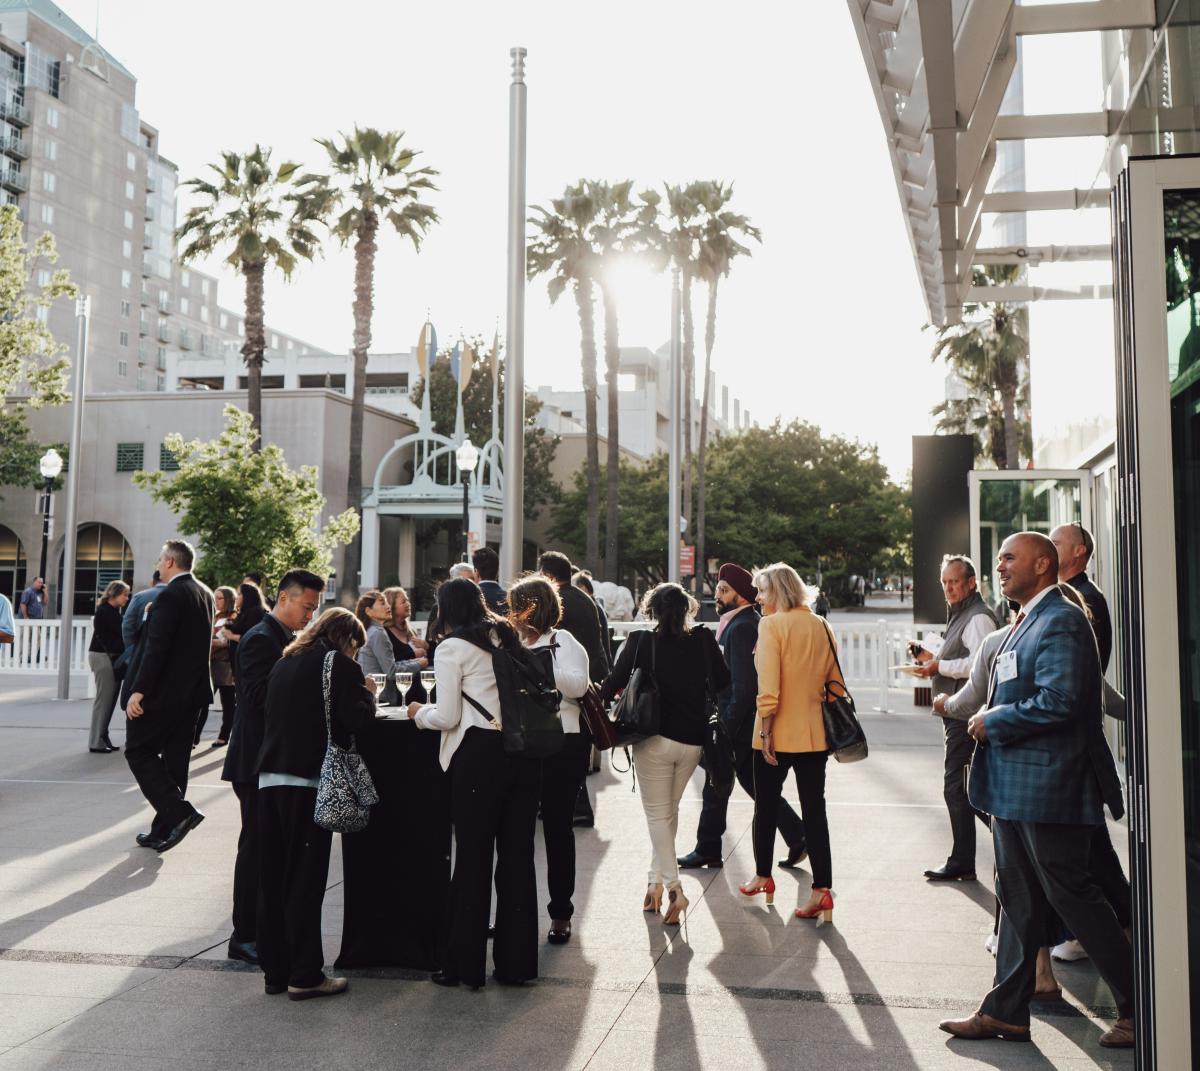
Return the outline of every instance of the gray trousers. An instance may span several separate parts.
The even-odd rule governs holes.
[[[104,746],[108,739],[110,721],[115,708],[119,690],[110,655],[102,652],[88,652],[89,666],[96,678],[96,695],[94,699],[88,747],[97,748]]]
[[[1044,942],[1048,906],[1054,908],[1083,945],[1111,991],[1120,1017],[1131,1017],[1133,996],[1132,955],[1130,945],[1109,903],[1089,872],[1089,857],[1094,826],[1068,825],[992,819],[999,897],[1002,908],[994,988],[985,997],[979,1010],[1012,1026],[1029,1025],[1029,1004],[1035,990],[1036,956]]]
[[[976,843],[975,819],[979,819],[985,826],[989,825],[988,817],[974,809],[969,802],[966,790],[966,771],[970,764],[976,742],[968,735],[966,722],[947,717],[943,719],[944,729],[944,797],[950,820],[952,835],[952,847],[948,862],[948,866],[975,871]]]

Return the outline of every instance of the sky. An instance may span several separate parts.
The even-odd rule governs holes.
[[[710,177],[735,183],[735,206],[763,230],[763,240],[721,286],[713,367],[759,423],[800,418],[835,433],[879,444],[882,458],[898,479],[910,468],[911,436],[932,431],[929,409],[943,396],[943,372],[928,360],[932,342],[880,118],[844,0],[790,4],[650,4],[611,0],[585,25],[561,3],[396,5],[348,0],[336,5],[268,0],[192,4],[114,0],[58,0],[70,17],[98,33],[104,47],[137,76],[140,116],[160,130],[160,150],[189,179],[225,151],[269,144],[277,156],[319,166],[325,154],[313,141],[359,125],[398,130],[440,174],[433,202],[442,218],[416,253],[395,235],[380,238],[372,350],[382,352],[412,348],[428,311],[442,340],[504,328],[510,46],[528,48],[528,201],[544,204],[580,177],[636,181],[640,187]],[[267,323],[323,348],[344,353],[351,341],[352,252],[330,243],[323,260],[266,284]],[[573,300],[550,305],[542,279],[527,290],[526,383],[571,388],[579,384],[579,330]],[[621,344],[656,348],[669,337],[669,280],[631,271],[620,280]],[[199,266],[221,276],[221,303],[240,308],[242,280],[216,262]],[[704,293],[694,303],[701,340]]]

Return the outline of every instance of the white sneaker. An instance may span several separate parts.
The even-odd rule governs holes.
[[[994,933],[989,934],[985,942],[985,950],[989,953],[994,956],[997,954],[998,942],[998,935]]]
[[[1061,962],[1070,962],[1087,959],[1089,955],[1078,940],[1070,939],[1052,948],[1051,953],[1052,958]]]

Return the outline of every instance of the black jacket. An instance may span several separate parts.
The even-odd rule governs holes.
[[[731,685],[718,694],[719,711],[735,742],[747,746],[751,743],[756,708],[758,681],[753,655],[758,636],[759,614],[757,608],[752,605],[744,608],[730,620],[718,641],[730,673]]]
[[[244,634],[235,649],[236,708],[222,775],[223,780],[234,782],[256,782],[258,756],[264,736],[267,689],[270,675],[292,635],[275,617],[270,615]]]
[[[589,659],[589,675],[592,682],[601,683],[608,677],[611,665],[602,636],[598,609],[594,601],[583,591],[569,584],[559,588],[563,609],[563,615],[558,627],[569,633],[584,647]]]
[[[161,589],[155,598],[144,629],[145,643],[129,693],[143,694],[143,708],[147,714],[166,712],[194,719],[201,705],[211,702],[213,695],[209,662],[214,616],[212,592],[189,573],[179,575]]]
[[[504,615],[507,611],[507,594],[503,586],[494,580],[482,580],[479,584],[488,608],[497,614]]]
[[[703,743],[707,722],[705,696],[710,670],[714,688],[718,694],[730,686],[730,674],[712,631],[704,626],[697,626],[683,636],[670,636],[654,631],[642,630],[633,632],[622,646],[611,674],[603,683],[602,698],[606,703],[625,687],[635,666],[652,671],[660,694],[661,735],[684,744],[699,745]]]
[[[319,645],[277,662],[271,673],[267,691],[264,740],[258,757],[257,770],[261,773],[281,773],[314,780],[319,776],[327,745],[322,678],[326,648]],[[334,659],[331,683],[331,721],[334,740],[343,747],[350,746],[350,734],[364,732],[375,723],[375,700],[366,686],[362,670],[355,661],[337,652]]]
[[[114,660],[123,653],[124,647],[121,632],[122,621],[121,611],[106,601],[99,603],[93,618],[93,635],[88,651],[98,653],[106,653]]]
[[[1107,671],[1112,651],[1113,641],[1113,630],[1106,598],[1097,586],[1083,572],[1068,581],[1081,595],[1092,616],[1092,626],[1098,644],[1102,674]]]

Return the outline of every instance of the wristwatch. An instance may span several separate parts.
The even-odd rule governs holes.
[[[759,735],[760,739],[764,740],[768,739],[772,735],[770,732],[760,731]]]

